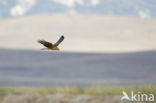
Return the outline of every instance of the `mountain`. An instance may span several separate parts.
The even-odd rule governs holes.
[[[0,18],[3,18],[17,16],[22,16],[36,14],[62,13],[73,13],[92,14],[111,15],[133,16],[142,17],[140,18],[156,17],[156,5],[155,7],[156,1],[154,0],[10,0],[1,0],[0,3]]]
[[[36,41],[42,39],[55,43],[62,34],[66,37],[59,47],[61,51],[84,52],[124,52],[137,51],[152,50],[156,50],[156,23],[156,19],[143,19],[132,17],[109,16],[89,15],[90,14],[85,15],[75,14],[76,15],[66,14],[52,14],[50,15],[38,15],[22,17],[9,19],[0,20],[0,48],[4,48],[31,49],[39,50],[44,47]]]

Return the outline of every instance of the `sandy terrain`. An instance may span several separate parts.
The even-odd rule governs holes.
[[[132,17],[105,16],[95,15],[65,14],[56,14],[54,15],[38,15],[34,16],[22,17],[10,19],[0,20],[0,48],[8,48],[29,49],[33,49],[37,50],[43,47],[35,41],[39,39],[44,39],[52,42],[56,42],[60,35],[65,35],[65,40],[60,46],[61,50],[65,51],[88,52],[128,52],[132,51],[151,50],[156,50],[156,19],[143,19]]]

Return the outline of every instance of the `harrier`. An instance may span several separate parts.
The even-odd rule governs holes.
[[[43,50],[59,50],[58,45],[64,40],[64,36],[61,36],[58,41],[54,44],[51,43],[44,40],[38,40],[38,43],[40,43],[46,47],[47,48],[40,49]]]

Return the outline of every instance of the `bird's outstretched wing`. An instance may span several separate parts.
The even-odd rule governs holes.
[[[58,41],[54,44],[54,46],[58,46],[64,39],[64,36],[61,36]]]
[[[37,41],[43,45],[48,48],[52,48],[54,45],[51,43],[44,40],[39,40]]]

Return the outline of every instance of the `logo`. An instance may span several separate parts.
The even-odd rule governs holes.
[[[146,101],[151,101],[149,102],[154,101],[154,94],[143,94],[140,92],[136,93],[135,94],[132,90],[129,97],[128,94],[124,91],[122,92],[123,96],[121,97],[121,101],[125,100],[132,101],[140,101],[138,102],[143,101],[141,102],[145,101],[148,102]]]

